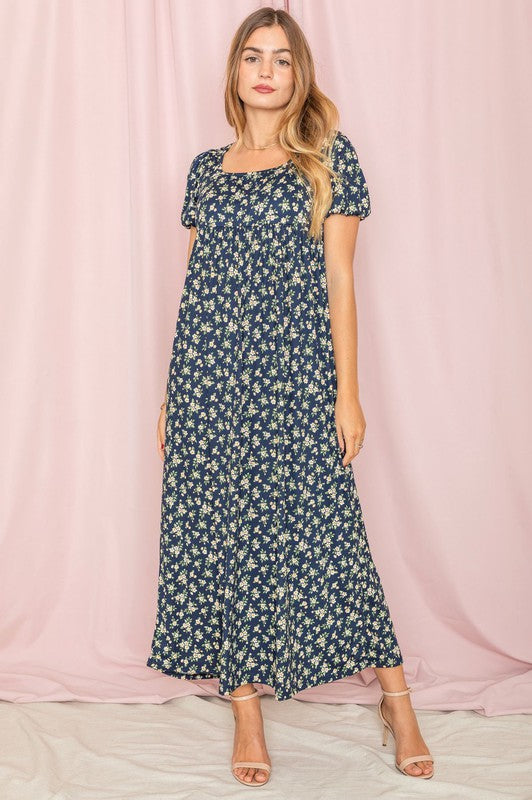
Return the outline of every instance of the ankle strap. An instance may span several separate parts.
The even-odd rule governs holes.
[[[412,691],[412,687],[407,687],[407,689],[402,691],[392,692],[388,692],[383,690],[383,694],[389,696],[398,696],[405,695]]]
[[[257,691],[255,688],[254,692],[248,694],[237,696],[235,696],[231,694],[229,695],[232,700],[236,700],[238,701],[243,700],[259,695],[258,689]]]

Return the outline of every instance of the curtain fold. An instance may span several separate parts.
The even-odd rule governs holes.
[[[188,234],[179,221],[188,167],[195,154],[234,139],[224,115],[223,79],[229,42],[240,21],[259,4],[246,2],[74,2],[3,3],[0,7],[0,150],[2,383],[0,420],[2,441],[0,591],[1,699],[16,702],[63,700],[157,702],[188,693],[216,693],[216,680],[182,682],[146,668],[156,606],[162,464],[156,449],[156,431],[185,271]],[[304,29],[315,58],[318,83],[340,108],[340,127],[357,147],[371,194],[373,215],[360,229],[355,260],[361,399],[367,423],[365,446],[353,464],[369,540],[393,616],[417,709],[474,709],[486,715],[532,712],[532,637],[530,580],[531,526],[529,397],[532,384],[530,343],[532,166],[529,145],[532,6],[525,0],[364,2],[292,0],[288,9]],[[298,696],[307,701],[374,703],[380,690],[372,669],[351,678],[307,690]]]

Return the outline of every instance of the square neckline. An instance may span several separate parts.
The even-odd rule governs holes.
[[[279,165],[259,170],[243,171],[228,171],[223,169],[223,159],[226,152],[235,142],[232,142],[219,148],[219,155],[218,166],[220,173],[228,175],[250,175],[266,173],[281,169],[292,162],[291,158]]]

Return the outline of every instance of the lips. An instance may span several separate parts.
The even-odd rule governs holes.
[[[252,87],[257,91],[263,93],[269,93],[274,91],[274,89],[273,88],[266,85],[259,85]]]

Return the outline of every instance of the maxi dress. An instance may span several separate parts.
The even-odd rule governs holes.
[[[199,153],[190,164],[181,219],[183,226],[197,228],[181,298],[168,376],[162,493],[157,615],[148,666],[168,675],[191,680],[217,677],[221,696],[248,682],[270,685],[278,701],[288,699],[304,689],[348,676],[369,667],[393,667],[403,662],[384,592],[368,543],[352,465],[343,466],[335,422],[336,377],[331,334],[322,231],[319,242],[308,238],[310,190],[291,160],[279,166],[252,172],[225,172],[221,163],[230,144]],[[333,200],[328,213],[365,217],[371,212],[368,188],[354,146],[346,135],[338,131],[331,151]]]

